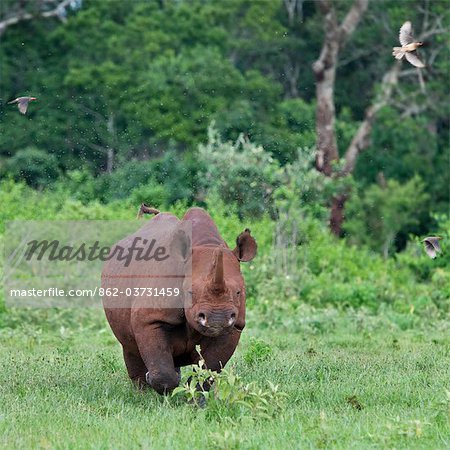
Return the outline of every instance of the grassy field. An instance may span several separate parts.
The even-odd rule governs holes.
[[[127,378],[119,346],[101,317],[93,312],[91,326],[57,327],[58,318],[47,311],[41,325],[29,324],[1,330],[0,415],[0,448],[174,448],[178,449],[229,448],[403,448],[441,449],[450,447],[450,392],[450,336],[446,322],[435,323],[431,328],[420,322],[413,326],[399,326],[403,317],[397,316],[397,322],[359,312],[341,314],[335,310],[316,311],[295,333],[285,328],[263,330],[254,326],[246,329],[240,346],[231,363],[235,373],[263,388],[271,381],[287,394],[282,410],[269,420],[246,414],[236,418],[212,414],[207,408],[201,409],[180,398],[163,398],[150,391],[140,392],[133,387]],[[270,355],[258,352],[258,346],[263,340],[270,349]]]

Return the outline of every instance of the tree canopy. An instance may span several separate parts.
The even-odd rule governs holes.
[[[316,141],[315,126],[316,97],[313,64],[319,57],[323,42],[324,19],[317,2],[300,0],[228,0],[221,2],[198,0],[138,0],[134,1],[86,0],[64,3],[64,11],[45,17],[45,11],[53,11],[58,2],[53,0],[19,14],[31,14],[32,20],[20,20],[3,30],[0,47],[1,95],[0,174],[24,180],[35,188],[47,187],[58,179],[73,180],[75,171],[84,173],[103,186],[103,197],[116,196],[113,192],[105,193],[105,174],[118,171],[118,178],[133,184],[134,172],[124,173],[127,167],[145,162],[153,167],[171,158],[171,168],[164,177],[153,174],[147,179],[172,192],[162,197],[169,201],[183,198],[190,203],[201,197],[202,155],[198,145],[207,142],[207,130],[213,121],[223,141],[240,137],[260,146],[283,167],[295,163],[299,149],[313,149]],[[445,212],[449,201],[448,144],[449,122],[448,110],[449,32],[449,14],[446,2],[422,0],[409,1],[383,0],[369,2],[367,9],[340,53],[337,65],[334,99],[336,107],[336,137],[339,155],[343,155],[379,90],[384,75],[393,64],[391,50],[398,40],[398,29],[405,20],[411,20],[419,34],[423,33],[427,46],[421,52],[428,66],[421,73],[404,63],[396,86],[374,123],[367,149],[358,158],[353,176],[356,184],[354,195],[363,197],[364,190],[378,182],[380,172],[387,179],[403,184],[420,177],[429,196],[429,212]],[[6,103],[10,99],[27,94],[39,97],[24,117]],[[338,20],[342,22],[352,4],[349,0],[333,2]],[[2,20],[17,14],[13,2],[5,2]],[[432,221],[426,213],[419,224],[425,229]],[[181,191],[175,193],[174,178]]]

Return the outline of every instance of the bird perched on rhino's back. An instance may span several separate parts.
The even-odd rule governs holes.
[[[436,236],[429,236],[422,240],[424,244],[425,248],[425,250],[428,256],[433,259],[436,258],[437,254],[442,252],[442,250],[439,244],[439,240],[443,238]]]
[[[23,96],[25,97],[19,97],[7,103],[10,104],[17,104],[19,110],[22,114],[26,114],[28,106],[31,101],[36,101],[37,99],[38,98],[27,96]]]
[[[399,40],[402,47],[394,47],[392,53],[395,58],[399,60],[405,57],[412,65],[416,67],[421,68],[425,67],[424,63],[419,59],[416,52],[417,48],[423,45],[423,42],[415,42],[412,32],[412,26],[410,21],[406,21],[402,26],[399,33]]]
[[[152,214],[157,215],[161,212],[159,210],[150,207],[144,203],[142,203],[138,211],[137,217],[138,219],[142,217],[145,214]]]

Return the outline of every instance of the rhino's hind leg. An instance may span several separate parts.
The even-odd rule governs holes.
[[[126,366],[129,376],[134,383],[141,389],[146,387],[146,375],[147,369],[140,355],[126,350],[124,348],[123,354]]]

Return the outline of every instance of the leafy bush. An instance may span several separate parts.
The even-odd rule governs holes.
[[[6,173],[18,181],[22,180],[34,188],[41,188],[52,184],[59,177],[59,171],[58,162],[55,156],[43,150],[33,147],[28,147],[18,151],[8,161],[6,165]]]
[[[301,235],[303,231],[308,235],[312,230],[306,230],[304,224],[311,218],[315,218],[325,223],[329,213],[328,209],[325,205],[328,198],[331,194],[330,188],[331,180],[323,176],[313,167],[315,157],[313,148],[304,148],[298,149],[296,159],[284,167],[283,178],[282,184],[276,188],[273,196],[274,204],[277,214],[277,227],[279,230],[281,223],[284,234],[287,232],[299,235],[299,241],[295,240],[291,243],[299,243],[302,239]]]
[[[300,141],[298,146],[312,148],[315,144],[315,110],[316,108],[314,103],[308,103],[299,97],[295,99],[284,100],[280,105],[280,109],[287,128],[292,132],[299,136]]]
[[[272,353],[272,349],[267,343],[262,340],[254,338],[251,338],[249,347],[244,355],[244,359],[248,364],[252,365],[258,362],[260,362],[268,359]]]
[[[238,419],[245,417],[249,417],[260,419],[270,419],[282,410],[286,394],[280,391],[277,386],[268,381],[268,389],[262,389],[254,383],[245,384],[240,377],[236,375],[232,369],[224,369],[219,373],[206,368],[204,361],[200,360],[198,365],[193,365],[184,374],[185,379],[184,383],[173,391],[172,396],[181,396],[197,405],[206,406],[208,417],[221,420],[225,418]],[[209,390],[204,387],[213,385]]]
[[[327,187],[330,182],[313,168],[314,152],[312,148],[304,147],[297,150],[296,157],[282,168],[279,163],[261,146],[255,145],[241,134],[235,142],[223,142],[213,123],[209,129],[207,145],[199,145],[198,155],[203,166],[199,174],[199,184],[203,189],[202,198],[219,198],[227,205],[236,205],[239,217],[260,217],[265,211],[275,217],[278,211],[289,213],[301,210],[322,218],[327,214],[325,199],[331,195]]]
[[[154,165],[153,161],[142,161],[132,160],[122,165],[110,174],[100,176],[98,182],[103,184],[104,196],[105,201],[111,201],[117,199],[127,199],[136,188],[150,184],[154,181]]]
[[[169,151],[162,157],[150,160],[132,160],[123,164],[111,173],[100,175],[96,177],[86,170],[79,170],[69,171],[64,179],[59,182],[53,189],[58,190],[63,197],[70,197],[80,201],[84,204],[94,201],[99,201],[107,203],[117,200],[126,200],[135,204],[147,201],[156,207],[166,207],[181,199],[192,202],[196,185],[196,174],[197,168],[194,169],[192,162],[189,158],[181,158],[173,151]]]
[[[359,195],[353,195],[348,205],[347,220],[344,226],[351,242],[360,244],[364,243],[383,254],[385,258],[394,250],[395,239],[400,232],[407,233],[413,231],[413,227],[419,224],[421,215],[424,211],[429,197],[425,192],[425,186],[420,177],[416,176],[407,182],[402,184],[395,180],[382,181],[381,185],[371,185]]]
[[[216,194],[227,204],[237,204],[239,215],[260,216],[270,208],[272,194],[275,188],[281,181],[282,171],[278,163],[263,148],[248,141],[244,136],[240,135],[236,142],[223,142],[213,123],[208,131],[208,144],[199,146],[198,155],[204,166],[204,170],[201,176],[205,197]]]
[[[403,183],[417,174],[423,179],[434,178],[442,189],[444,180],[444,171],[440,172],[435,170],[434,160],[437,155],[436,135],[429,126],[430,124],[424,116],[420,114],[403,117],[399,122],[398,117],[399,112],[396,108],[389,106],[381,110],[374,124],[371,147],[366,152],[362,153],[357,165],[356,176],[359,180],[361,176],[375,183],[379,171],[383,171],[387,179],[394,179]],[[428,187],[433,190],[432,182]]]

